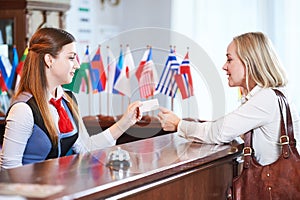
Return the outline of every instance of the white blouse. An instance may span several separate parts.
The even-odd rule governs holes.
[[[258,162],[263,165],[266,165],[276,161],[281,151],[279,142],[280,128],[280,115],[279,104],[275,92],[270,88],[262,88],[256,85],[246,97],[247,101],[238,108],[232,112],[214,121],[201,123],[185,121],[186,120],[181,120],[178,126],[179,135],[196,142],[207,143],[213,143],[217,144],[230,142],[239,136],[253,129],[253,147],[255,151],[255,156]],[[297,146],[298,152],[300,149],[300,121],[298,113],[294,105],[290,104],[290,108],[293,122],[294,134],[295,139],[298,141]],[[286,96],[287,96],[284,88],[277,88]],[[285,117],[285,108],[283,117]]]
[[[6,125],[2,150],[0,154],[0,166],[4,168],[10,168],[20,166],[22,165],[22,160],[24,151],[28,140],[31,136],[34,124],[34,120],[33,115],[31,108],[25,102],[20,102],[13,105],[6,119]],[[109,129],[107,129],[101,133],[90,136],[89,135],[84,124],[81,116],[79,116],[79,131],[78,129],[79,136],[73,147],[74,152],[79,153],[83,153],[115,145],[116,141],[112,136]],[[52,115],[53,115],[56,127],[58,130],[58,121],[59,117],[56,109],[53,105],[49,103],[49,108]],[[58,87],[57,92],[57,99],[63,96],[63,91],[62,87]],[[49,92],[49,101],[52,97]]]

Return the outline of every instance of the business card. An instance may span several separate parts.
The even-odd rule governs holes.
[[[140,111],[140,112],[144,113],[142,112],[148,112],[153,110],[157,110],[159,108],[159,104],[158,99],[153,99],[149,100],[143,101],[141,106],[139,107]]]

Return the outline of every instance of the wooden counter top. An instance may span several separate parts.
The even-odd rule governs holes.
[[[0,172],[0,183],[26,183],[43,184],[60,185],[64,186],[63,191],[45,199],[92,199],[115,198],[141,199],[145,194],[145,199],[150,198],[165,197],[161,199],[171,199],[172,193],[176,194],[176,189],[172,188],[169,183],[176,184],[178,179],[180,184],[179,188],[185,188],[187,184],[191,184],[188,188],[201,191],[204,187],[208,191],[212,185],[213,194],[217,199],[221,196],[223,196],[227,186],[229,186],[234,175],[234,161],[240,154],[241,150],[241,146],[223,145],[211,145],[192,143],[179,136],[175,133],[155,137],[129,143],[118,145],[122,149],[128,151],[131,159],[132,166],[126,171],[116,171],[112,170],[106,166],[108,156],[111,151],[116,149],[117,146],[84,154],[65,157],[49,160],[39,163],[6,170],[2,169]],[[203,183],[197,185],[190,181],[186,182],[184,177],[195,178]],[[163,195],[158,191],[154,191],[160,188],[167,192]],[[196,174],[201,171],[200,179]]]

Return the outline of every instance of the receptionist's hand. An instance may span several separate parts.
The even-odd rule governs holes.
[[[143,104],[139,101],[135,101],[129,105],[126,111],[122,116],[121,119],[112,126],[109,128],[112,135],[115,140],[119,138],[124,132],[142,118],[142,114],[139,109],[139,107]]]
[[[123,115],[121,119],[119,121],[119,125],[125,130],[126,130],[133,125],[142,118],[142,114],[139,109],[139,108],[142,104],[141,101],[136,101],[132,103],[128,106],[128,107],[126,111]]]
[[[160,107],[160,112],[158,113],[158,117],[160,121],[162,127],[164,131],[177,131],[177,127],[181,119],[174,113],[171,111],[163,107]]]

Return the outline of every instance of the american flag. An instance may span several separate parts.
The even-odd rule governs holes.
[[[141,98],[146,98],[146,99],[154,95],[156,78],[156,72],[154,63],[152,59],[152,49],[150,46],[150,48],[146,50],[142,59],[135,74],[138,80],[140,95]]]

